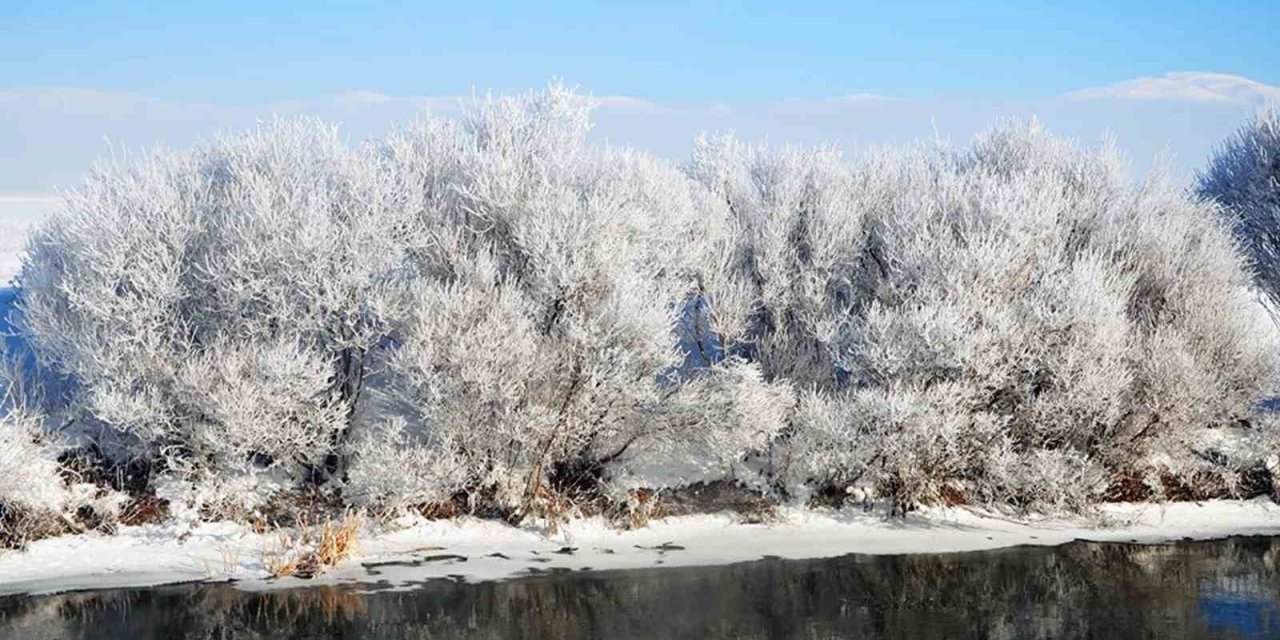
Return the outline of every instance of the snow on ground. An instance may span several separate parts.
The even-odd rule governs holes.
[[[1265,499],[1245,501],[1102,506],[1099,517],[1045,518],[1017,520],[965,509],[932,509],[900,518],[887,518],[883,511],[783,509],[777,522],[766,525],[741,523],[728,514],[675,517],[632,531],[614,530],[596,518],[571,523],[553,535],[470,518],[447,521],[405,519],[365,536],[355,557],[315,580],[264,580],[262,556],[276,544],[277,536],[257,534],[233,523],[171,524],[123,528],[117,536],[89,534],[38,541],[25,552],[0,552],[0,595],[157,584],[199,580],[235,580],[242,589],[267,589],[320,584],[364,583],[372,589],[407,588],[429,579],[446,578],[482,581],[546,572],[728,564],[774,556],[786,558],[822,558],[854,553],[877,554],[960,552],[1021,545],[1057,545],[1077,539],[1153,543],[1187,538],[1202,539],[1249,534],[1280,535],[1280,507]]]
[[[24,249],[27,231],[57,205],[58,199],[48,196],[20,196],[0,194],[0,287],[4,287],[18,273],[21,262],[21,253]]]

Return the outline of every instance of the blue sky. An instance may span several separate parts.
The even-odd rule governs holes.
[[[352,139],[376,135],[427,107],[449,110],[461,95],[529,90],[557,77],[606,100],[598,113],[597,137],[680,159],[699,131],[733,129],[748,138],[811,144],[830,141],[852,150],[940,135],[959,142],[1003,118],[1041,118],[1053,131],[1089,142],[1113,134],[1141,174],[1163,153],[1184,179],[1200,166],[1214,144],[1265,103],[1280,101],[1280,2],[862,3],[854,2],[788,3],[365,3],[226,1],[198,7],[178,2],[91,3],[0,0],[0,209],[28,194],[44,199],[58,188],[72,186],[95,159],[121,146],[185,146],[214,132],[244,128],[271,114],[310,113],[341,122]]]
[[[946,2],[923,3],[813,2],[599,3],[569,2],[277,2],[233,0],[201,4],[176,2],[92,3],[5,0],[0,41],[0,78],[8,85],[54,85],[132,91],[167,99],[249,104],[288,97],[302,100],[360,88],[394,95],[461,94],[475,87],[505,91],[540,85],[553,75],[569,78],[600,93],[632,95],[661,101],[817,98],[856,93],[879,93],[910,97],[957,96],[991,98],[1035,97],[1174,71],[1211,71],[1239,75],[1272,85],[1280,84],[1280,2]]]

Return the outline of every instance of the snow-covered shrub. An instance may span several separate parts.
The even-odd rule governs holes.
[[[345,498],[358,505],[372,505],[392,510],[405,506],[445,503],[470,486],[476,476],[474,465],[462,447],[445,441],[424,439],[413,434],[402,417],[395,416],[371,429],[362,429],[350,442],[352,462],[349,470]]]
[[[199,502],[224,503],[223,488],[285,475],[340,478],[353,500],[404,501],[448,496],[464,488],[491,492],[502,505],[526,508],[569,468],[597,467],[658,437],[698,440],[703,423],[663,416],[669,396],[682,394],[676,371],[682,357],[674,327],[693,292],[696,239],[706,234],[708,198],[680,171],[633,151],[587,146],[590,103],[555,85],[547,92],[487,102],[460,120],[426,119],[379,144],[350,150],[333,128],[311,120],[279,121],[178,154],[158,152],[95,172],[33,236],[20,284],[22,328],[45,365],[73,383],[71,407],[79,422],[124,435],[136,455],[158,460],[190,482]],[[404,415],[373,415],[358,442],[346,442],[360,408],[366,369],[376,364],[382,392],[396,396]],[[734,425],[710,425],[734,459],[767,428],[741,420],[750,437],[728,436]]]
[[[218,139],[183,154],[158,152],[95,171],[80,189],[67,193],[61,210],[34,232],[19,283],[22,329],[45,365],[71,378],[77,387],[74,406],[84,420],[127,435],[137,444],[132,454],[154,458],[163,451],[173,467],[221,472],[240,469],[251,455],[301,472],[299,463],[314,463],[334,454],[346,426],[345,414],[359,393],[363,353],[381,338],[385,277],[399,267],[403,243],[397,242],[395,208],[386,206],[389,193],[369,159],[345,146],[334,128],[311,120],[272,122],[246,134]]]
[[[690,246],[701,221],[692,183],[676,170],[643,155],[624,150],[586,146],[590,103],[555,85],[546,93],[484,102],[457,123],[424,121],[394,136],[383,147],[383,164],[413,193],[404,198],[419,214],[414,258],[419,280],[387,365],[418,429],[419,447],[447,448],[468,467],[467,488],[491,490],[499,504],[527,511],[537,499],[577,470],[601,464],[655,436],[670,382],[665,380],[680,360],[673,328],[691,288],[689,261],[680,249]],[[378,464],[376,457],[356,464]]]
[[[402,397],[409,421],[374,417],[371,432],[358,434],[351,479],[354,494],[385,499],[398,484],[394,500],[413,501],[415,497],[431,497],[423,502],[439,501],[464,488],[509,483],[518,500],[522,482],[529,473],[526,448],[555,428],[557,417],[550,408],[529,402],[529,395],[540,392],[539,384],[556,380],[550,368],[556,364],[540,338],[533,309],[520,291],[499,281],[496,264],[485,255],[470,263],[463,257],[456,266],[463,275],[455,281],[421,281],[412,309],[413,314],[397,337],[399,345],[386,357],[394,393]],[[459,467],[446,475],[437,466],[451,466],[448,461],[459,461]],[[436,486],[424,486],[425,478]]]
[[[167,468],[164,486],[182,504],[229,513],[253,508],[304,479],[327,480],[352,503],[393,507],[471,499],[519,516],[555,513],[579,495],[638,498],[627,491],[721,478],[801,494],[810,489],[892,498],[900,505],[975,501],[1079,509],[1134,478],[1158,494],[1228,494],[1275,449],[1272,422],[1251,412],[1277,381],[1277,340],[1249,284],[1244,259],[1215,219],[1220,207],[1182,195],[1156,179],[1135,186],[1111,150],[1087,151],[1032,127],[1002,127],[961,151],[935,146],[876,152],[850,164],[832,149],[770,151],[722,137],[700,139],[686,173],[632,150],[588,145],[590,102],[556,85],[546,92],[483,102],[459,119],[426,118],[376,144],[350,148],[332,127],[311,120],[279,121],[181,153],[158,152],[96,171],[32,237],[18,287],[18,328],[39,359],[41,382],[55,382],[58,420]],[[1201,183],[1237,220],[1263,290],[1275,249],[1265,235],[1275,213],[1269,117],[1228,147]],[[23,415],[9,437],[37,448],[52,437]]]
[[[858,317],[867,301],[867,292],[879,276],[878,253],[868,216],[876,212],[866,199],[877,197],[876,186],[857,182],[851,169],[833,149],[802,150],[789,147],[777,153],[743,144],[730,136],[700,137],[688,170],[716,203],[709,235],[696,241],[704,246],[688,250],[700,260],[698,316],[690,326],[700,351],[743,355],[760,364],[768,380],[788,380],[801,387],[836,388],[842,373],[832,358],[851,323]]]
[[[424,121],[390,139],[384,148],[384,163],[421,195],[414,202],[422,213],[415,257],[420,281],[409,303],[411,312],[386,360],[421,445],[467,467],[464,487],[492,491],[498,503],[526,509],[549,485],[594,484],[602,466],[675,440],[704,438],[703,427],[722,434],[708,441],[727,448],[714,454],[735,459],[745,455],[744,442],[766,443],[760,424],[701,422],[671,398],[687,394],[673,374],[681,359],[673,329],[691,291],[693,260],[687,252],[703,235],[705,202],[689,180],[672,168],[632,151],[585,146],[590,104],[554,85],[547,93],[483,103],[459,123]],[[726,433],[740,427],[753,435],[736,437]]]
[[[61,512],[70,498],[70,493],[59,472],[58,456],[62,450],[50,442],[51,436],[41,426],[38,416],[25,411],[12,411],[0,418],[0,505],[57,513]]]
[[[1274,300],[1280,300],[1280,109],[1273,108],[1263,112],[1228,140],[1211,160],[1209,166],[1199,177],[1199,194],[1220,203],[1241,246],[1249,257],[1257,285]]]
[[[718,187],[729,205],[725,228],[737,244],[727,260],[709,260],[702,271],[710,327],[735,351],[764,363],[766,372],[796,380],[804,391],[788,446],[797,461],[790,480],[832,488],[868,486],[903,506],[933,502],[984,501],[1019,505],[1079,507],[1097,499],[1120,474],[1184,479],[1229,473],[1193,446],[1203,432],[1250,420],[1253,404],[1276,384],[1277,344],[1266,338],[1240,257],[1209,208],[1154,180],[1136,187],[1126,179],[1112,150],[1085,151],[1034,126],[1000,128],[961,152],[935,147],[876,152],[847,169],[815,170],[834,160],[786,160],[829,156],[788,152],[729,171],[741,153],[703,145],[691,169],[703,182]]]
[[[305,511],[311,507],[308,503],[288,504],[289,499],[298,497],[298,481],[295,470],[285,466],[253,463],[238,463],[232,468],[212,468],[207,464],[201,468],[183,467],[155,478],[151,488],[155,498],[166,503],[167,516],[184,525],[192,525],[205,520],[224,520],[251,521],[256,524],[288,522],[291,518],[290,512]]]
[[[697,372],[664,398],[651,426],[652,434],[636,447],[619,452],[608,474],[615,489],[671,489],[700,482],[733,479],[755,488],[768,489],[762,483],[773,469],[754,457],[767,454],[773,441],[788,423],[795,404],[795,394],[787,382],[766,383],[758,365],[732,356]]]
[[[187,412],[189,437],[181,444],[188,449],[178,460],[198,466],[206,460],[209,468],[236,472],[260,460],[278,464],[319,466],[330,451],[331,435],[346,428],[347,409],[333,391],[334,362],[295,343],[285,342],[266,345],[217,346],[181,364],[177,371],[175,393]]]
[[[56,435],[45,429],[39,409],[39,390],[32,387],[30,377],[18,355],[7,349],[0,349],[0,508],[7,509],[15,508],[56,513],[62,510],[70,496],[61,474],[58,458],[64,450]]]
[[[58,433],[48,428],[48,418],[39,412],[39,390],[31,388],[21,360],[1,350],[0,357],[6,358],[0,372],[0,548],[18,548],[35,539],[81,529],[84,523],[99,526],[114,524],[126,499],[122,494],[90,483],[75,481],[75,475],[62,469],[60,457],[68,448]]]

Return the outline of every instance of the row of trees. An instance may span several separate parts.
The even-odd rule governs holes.
[[[1182,193],[1155,179],[1135,186],[1124,175],[1112,149],[1085,150],[1031,125],[1000,128],[959,151],[936,145],[879,151],[851,163],[833,149],[760,149],[727,136],[699,139],[691,161],[680,168],[629,150],[588,145],[590,101],[556,85],[544,92],[483,102],[458,120],[426,118],[377,142],[351,147],[332,126],[311,120],[278,121],[180,153],[158,152],[97,170],[32,237],[18,287],[17,327],[36,357],[13,401],[5,436],[46,443],[56,435],[116,463],[141,459],[165,480],[179,480],[204,507],[240,505],[262,496],[251,488],[324,484],[352,503],[396,506],[464,499],[471,508],[496,507],[515,518],[542,514],[583,494],[627,501],[628,491],[728,477],[784,500],[846,491],[911,505],[959,501],[1080,509],[1123,488],[1156,497],[1179,491],[1230,495],[1278,444],[1269,417],[1255,407],[1280,381],[1280,345],[1248,275],[1255,268],[1262,290],[1274,295],[1277,190],[1238,187],[1276,154],[1274,120],[1232,143],[1202,182],[1206,198]],[[1244,254],[1218,218],[1241,213]]]

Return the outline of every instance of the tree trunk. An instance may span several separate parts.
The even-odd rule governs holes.
[[[345,404],[347,413],[344,428],[333,433],[331,439],[331,448],[325,462],[325,473],[328,478],[344,479],[347,468],[347,458],[342,451],[350,435],[357,408],[357,404],[362,390],[365,371],[365,350],[347,347],[340,352],[337,365],[337,389],[339,400]]]

